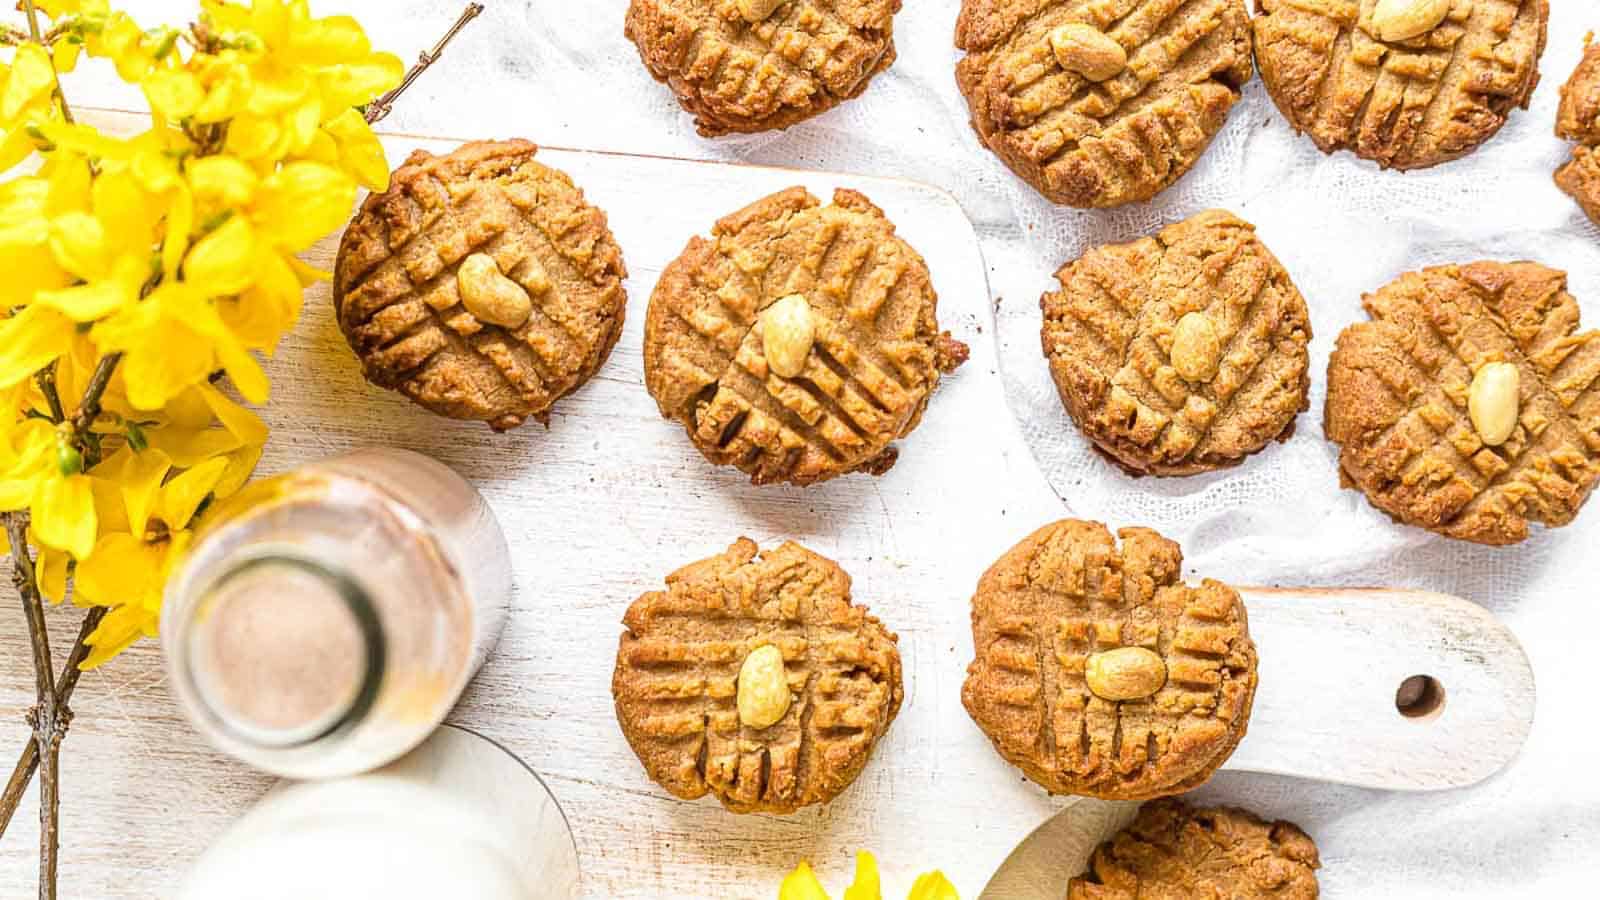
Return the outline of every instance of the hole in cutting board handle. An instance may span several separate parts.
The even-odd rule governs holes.
[[[1436,719],[1442,712],[1446,698],[1445,688],[1437,679],[1428,675],[1413,675],[1403,680],[1396,693],[1395,706],[1400,715],[1414,721],[1430,721]]]

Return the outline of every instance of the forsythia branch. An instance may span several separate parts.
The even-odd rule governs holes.
[[[36,679],[36,703],[28,712],[27,719],[32,728],[41,773],[40,804],[40,863],[39,900],[55,900],[58,853],[59,797],[58,785],[60,744],[71,716],[59,702],[53,678],[48,635],[33,559],[27,548],[27,524],[21,513],[4,513],[4,520],[13,559],[13,581],[23,605],[31,643]]]
[[[49,48],[51,36],[41,34],[34,0],[23,0],[23,7],[27,17],[30,39],[34,42]],[[58,105],[64,120],[69,123],[74,122],[74,118],[58,80],[53,91],[53,97]],[[55,62],[52,60],[52,70]]]
[[[4,834],[35,772],[39,773],[40,856],[39,897],[43,900],[55,900],[59,847],[59,749],[72,718],[69,705],[85,660],[97,658],[88,642],[106,622],[128,608],[124,605],[113,612],[103,603],[119,603],[120,598],[99,596],[77,598],[95,604],[86,615],[59,677],[55,677],[45,623],[40,570],[28,546],[29,513],[19,512],[0,513],[14,559],[13,578],[25,613],[35,669],[37,699],[26,715],[32,733],[0,795],[0,837]],[[47,439],[60,440],[79,454],[66,454],[57,474],[52,466],[50,478],[80,478],[101,461],[100,436],[94,429],[102,414],[102,401],[124,357],[119,351],[99,357],[75,406],[60,394],[58,364],[68,385],[81,383],[82,373],[65,355],[31,374],[52,421],[61,428],[45,431]],[[106,28],[119,28],[115,42],[102,29],[86,33],[84,51],[93,56],[115,56],[121,77],[130,83],[139,83],[171,49],[171,40],[154,50],[143,45],[153,32],[141,32],[124,13],[115,13]],[[395,87],[360,108],[368,124],[384,118],[405,91],[438,59],[455,36],[485,9],[481,3],[471,3],[429,52],[423,53]],[[57,23],[48,31],[42,31],[36,0],[13,0],[26,14],[27,30],[0,25],[0,45],[39,44],[48,50],[64,50],[68,55],[49,54],[52,70],[58,59],[74,59],[79,48],[56,46],[77,23]],[[59,128],[54,111],[67,123],[75,121],[58,78],[45,95],[42,83],[32,96],[41,101],[28,114],[43,122],[43,128]],[[184,128],[194,146],[190,156],[222,155],[232,120],[227,115],[197,131]],[[346,87],[329,94],[343,99],[335,105],[346,109],[371,97],[381,84],[367,90]],[[198,53],[209,54],[217,52],[204,18],[193,30]],[[381,71],[387,84],[399,73],[399,62],[387,54],[367,53],[369,59],[383,58]],[[37,435],[43,413],[31,406],[17,413],[19,421]],[[137,302],[143,303],[172,271],[171,264],[140,289]],[[360,128],[360,135],[337,138],[369,142],[381,162],[381,150],[369,129]],[[193,86],[198,83],[193,72],[184,73],[181,67],[161,73]],[[171,86],[159,96],[169,106],[186,102],[185,96]],[[51,531],[40,527],[48,516],[36,505],[32,514],[36,537]],[[94,179],[105,174],[91,153],[87,168]],[[128,440],[138,451],[138,431],[130,421]],[[187,257],[182,264],[183,282],[192,274]],[[41,141],[41,152],[49,154],[56,145]],[[141,360],[139,347],[133,348],[130,359]],[[185,170],[181,162],[173,166],[181,176]],[[77,562],[81,567],[86,561],[78,550]],[[73,591],[89,583],[78,580]],[[181,113],[168,121],[183,121]],[[0,309],[0,321],[9,317]],[[51,566],[61,558],[50,556]],[[342,176],[353,180],[354,171]],[[238,31],[238,25],[223,25]],[[166,249],[157,241],[156,250]],[[50,554],[58,552],[52,543]]]
[[[66,709],[82,673],[80,666],[89,653],[88,640],[108,611],[106,607],[93,607],[86,613],[76,640],[56,682],[57,703],[61,708]],[[25,745],[4,790],[0,794],[0,838],[2,838],[38,766],[40,757],[38,744],[30,739]]]
[[[370,124],[378,123],[389,114],[395,101],[432,65],[440,58],[448,45],[461,30],[484,10],[483,4],[469,3],[453,25],[429,51],[420,55],[417,63],[408,70],[401,83],[369,104],[365,112],[366,121]]]

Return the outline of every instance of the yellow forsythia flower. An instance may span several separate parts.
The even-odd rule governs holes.
[[[399,83],[405,69],[397,57],[374,51],[359,24],[348,16],[313,18],[307,0],[200,0],[199,21],[187,31],[145,27],[104,0],[36,0],[51,21],[49,45],[24,41],[0,61],[0,175],[26,162],[30,170],[0,182],[0,512],[28,511],[40,589],[51,600],[111,608],[91,638],[87,668],[102,664],[139,637],[156,634],[163,586],[209,508],[242,488],[261,456],[268,428],[229,394],[263,404],[270,386],[256,354],[271,354],[298,318],[306,285],[327,277],[294,257],[345,223],[361,186],[384,188],[390,171],[381,145],[359,109]],[[120,77],[140,90],[153,115],[150,129],[116,138],[63,115],[58,79],[85,55],[112,63]],[[97,373],[105,386],[94,421],[74,424],[70,415]],[[225,374],[231,392],[212,384]]]
[[[908,896],[908,900],[959,900],[959,894],[949,880],[941,872],[935,871],[919,876]]]
[[[808,863],[802,861],[780,884],[778,900],[831,900]],[[842,900],[882,900],[881,884],[876,861],[870,853],[863,851],[857,853],[854,881],[845,890]],[[959,896],[952,885],[942,873],[935,871],[919,876],[909,894],[907,900],[959,900]]]

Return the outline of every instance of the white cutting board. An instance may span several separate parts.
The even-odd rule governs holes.
[[[540,159],[567,172],[609,216],[630,272],[627,326],[615,352],[591,383],[556,406],[548,430],[533,424],[500,436],[480,424],[445,421],[365,382],[331,315],[326,283],[309,291],[304,318],[269,365],[274,398],[264,413],[273,428],[261,475],[367,443],[404,446],[435,455],[479,484],[506,526],[519,570],[513,617],[502,643],[452,718],[516,751],[551,784],[577,834],[586,896],[598,898],[767,897],[800,857],[836,861],[869,847],[887,862],[937,862],[966,896],[974,896],[1020,838],[1068,802],[1047,797],[998,757],[961,708],[958,691],[972,653],[967,600],[983,570],[1016,540],[1064,513],[1018,433],[997,376],[992,297],[976,234],[955,200],[939,189],[903,180],[547,149]],[[901,461],[886,477],[851,476],[806,489],[751,486],[738,471],[711,467],[658,411],[642,384],[641,342],[645,305],[661,268],[719,217],[795,183],[827,200],[835,186],[858,189],[880,206],[928,261],[940,298],[940,324],[973,347],[971,361],[941,386],[920,429],[901,443]],[[788,816],[733,816],[712,801],[677,802],[647,779],[616,726],[608,691],[623,609],[678,565],[717,553],[741,534],[767,544],[791,537],[836,560],[855,578],[855,596],[900,635],[908,697],[899,718],[858,781],[830,807]],[[1424,594],[1290,594],[1246,591],[1263,674],[1250,732],[1228,767],[1399,789],[1434,789],[1476,782],[1509,762],[1527,733],[1535,704],[1531,672],[1514,638],[1471,602]],[[82,683],[74,705],[79,714],[65,749],[62,897],[143,897],[164,893],[209,840],[269,782],[200,745],[162,684],[157,647],[149,641]],[[20,745],[32,681],[20,616],[0,616],[0,748]],[[32,801],[0,847],[0,885],[33,884]],[[1401,678],[1430,674],[1445,684],[1446,705],[1436,718],[1407,720],[1393,708]],[[414,148],[447,151],[456,141],[396,136],[385,140],[394,165]],[[64,610],[51,615],[62,647],[77,619]],[[331,270],[335,239],[310,252],[311,262]],[[137,118],[114,114],[107,122],[136,128]]]

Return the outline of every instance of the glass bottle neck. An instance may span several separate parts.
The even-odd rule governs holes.
[[[236,742],[266,750],[304,747],[357,725],[372,707],[382,680],[387,649],[383,625],[370,595],[354,577],[319,560],[286,549],[254,552],[227,562],[201,590],[173,636],[178,655],[175,675],[188,681],[184,686],[210,724]]]

